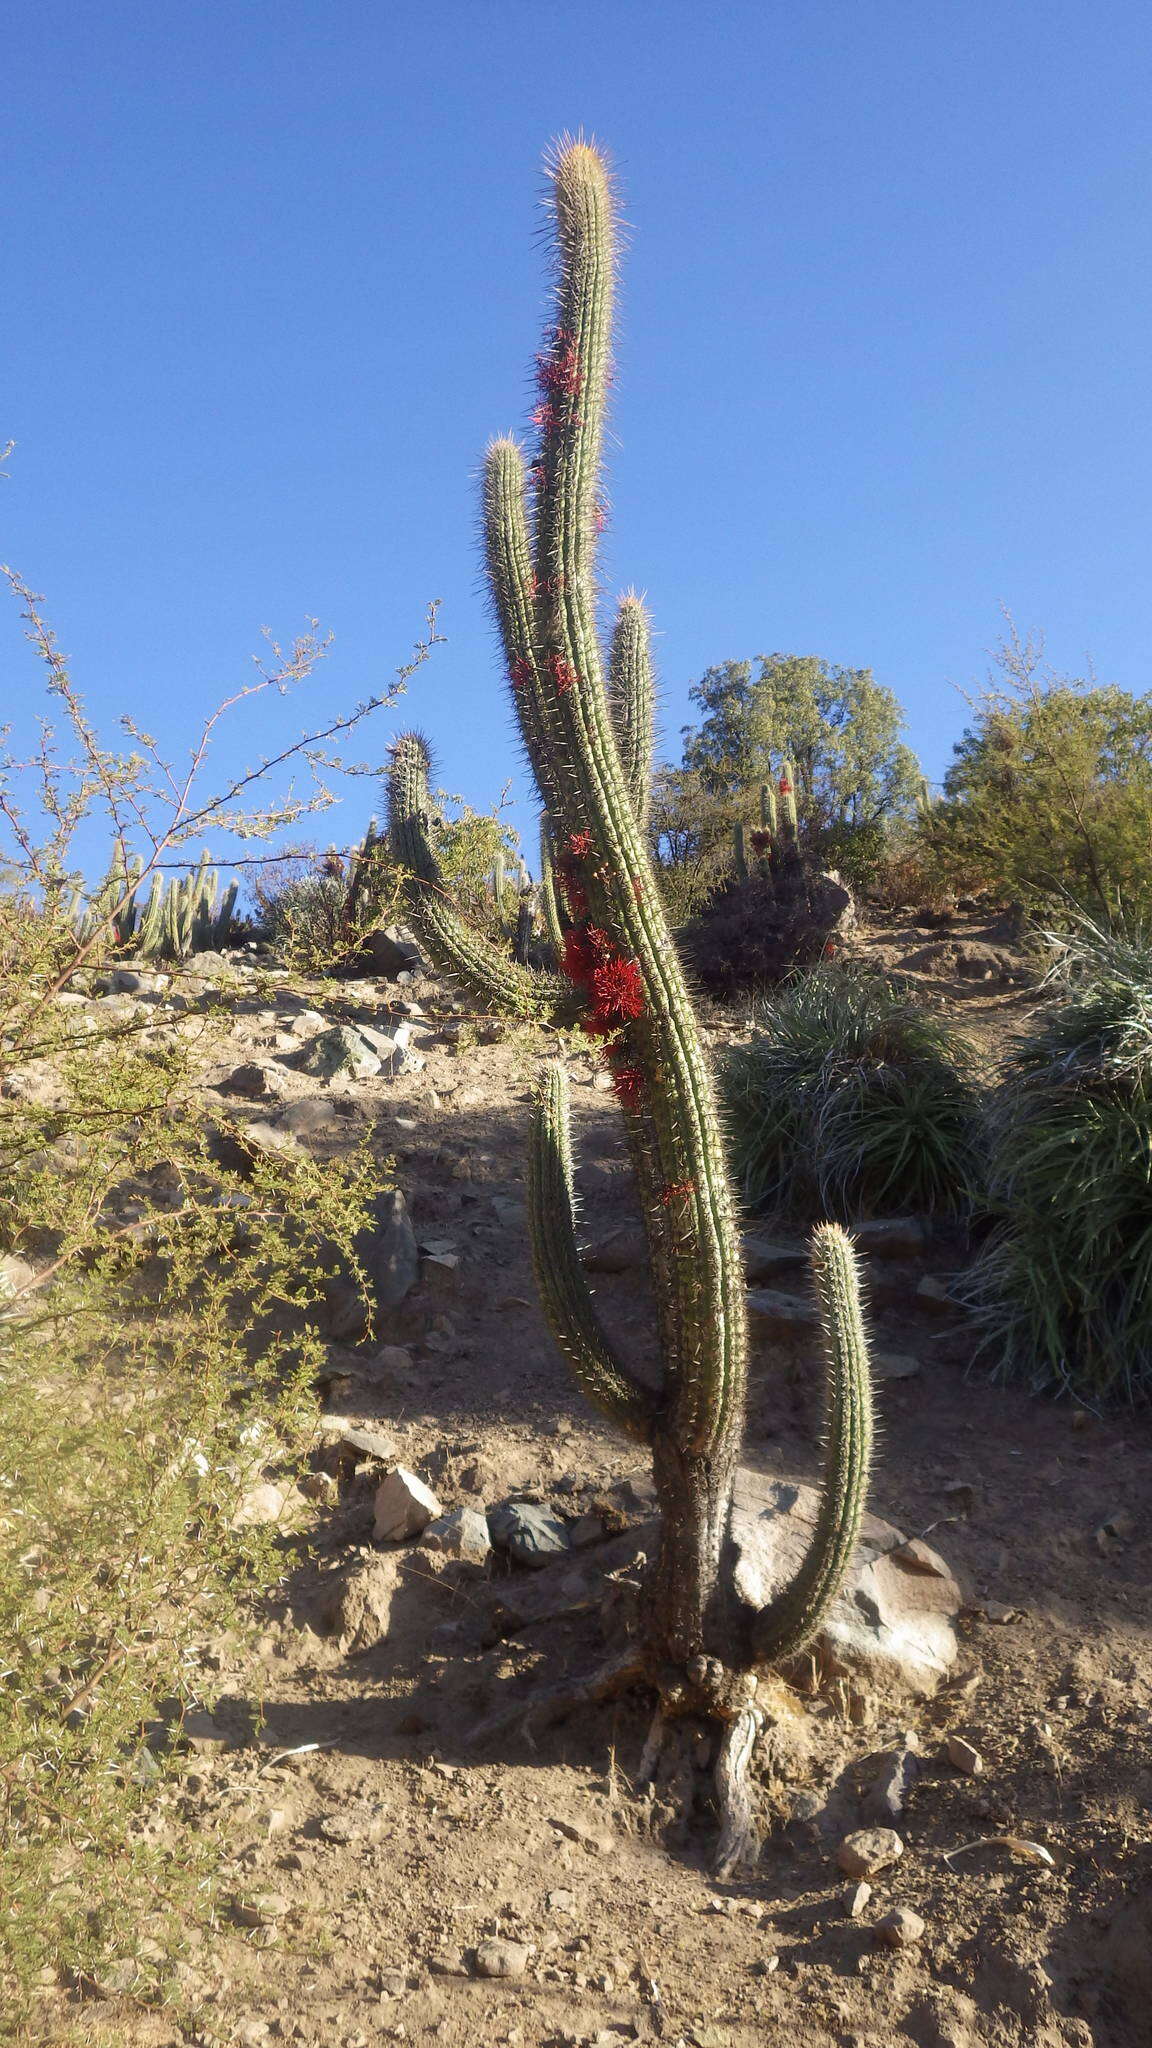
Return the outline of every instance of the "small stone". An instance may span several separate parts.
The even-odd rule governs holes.
[[[852,1878],[868,1878],[889,1867],[904,1854],[904,1845],[900,1836],[891,1828],[877,1827],[853,1832],[843,1839],[837,1853],[838,1865]]]
[[[294,1484],[263,1482],[247,1489],[232,1517],[231,1527],[235,1529],[249,1527],[279,1525],[286,1528],[295,1520],[304,1504],[304,1498]]]
[[[566,1914],[572,1914],[575,1910],[575,1895],[572,1890],[565,1888],[557,1888],[547,1893],[545,1902],[549,1910]]]
[[[512,1499],[489,1511],[488,1525],[492,1541],[496,1547],[503,1549],[516,1561],[533,1568],[542,1568],[554,1558],[567,1552],[570,1546],[567,1525],[546,1507],[526,1500]]]
[[[985,1601],[980,1610],[987,1621],[996,1625],[1008,1625],[1023,1618],[1022,1610],[1009,1604],[996,1601]]]
[[[955,1733],[948,1735],[946,1742],[946,1751],[949,1761],[959,1770],[966,1775],[974,1776],[982,1773],[984,1769],[984,1761],[979,1749]]]
[[[219,1084],[222,1091],[248,1099],[264,1098],[276,1093],[270,1083],[269,1070],[258,1062],[246,1062],[236,1067]]]
[[[873,1934],[877,1942],[892,1948],[907,1948],[919,1942],[926,1931],[924,1920],[910,1908],[900,1907],[891,1911],[874,1925]]]
[[[487,1978],[519,1978],[525,1974],[531,1953],[529,1945],[504,1938],[491,1938],[479,1944],[475,1952],[475,1967],[478,1975]]]
[[[485,1566],[492,1551],[486,1516],[474,1508],[461,1507],[427,1524],[421,1540],[424,1545],[447,1556],[475,1566]]]
[[[937,1276],[926,1276],[918,1283],[913,1297],[915,1304],[936,1314],[955,1313],[961,1306],[953,1294],[950,1280]]]
[[[909,1792],[919,1773],[920,1760],[914,1746],[907,1744],[887,1752],[880,1758],[877,1774],[861,1802],[861,1817],[867,1821],[883,1823],[899,1819],[904,1812]]]
[[[377,1542],[397,1542],[421,1534],[443,1511],[439,1499],[417,1476],[403,1466],[396,1466],[383,1480],[375,1495],[375,1522],[372,1539]]]
[[[321,1818],[318,1824],[318,1833],[322,1839],[332,1844],[344,1846],[352,1843],[360,1838],[362,1831],[360,1824],[349,1815],[341,1813],[332,1813]]]
[[[885,1382],[906,1380],[920,1375],[921,1370],[920,1360],[911,1354],[888,1352],[876,1352],[872,1360],[874,1376]]]
[[[865,1881],[861,1881],[847,1891],[843,1896],[844,1910],[848,1918],[857,1919],[861,1917],[873,1894],[873,1887]]]
[[[327,1586],[320,1606],[319,1625],[336,1638],[337,1647],[344,1656],[370,1649],[387,1637],[390,1628],[392,1604],[398,1589],[399,1560],[394,1556],[369,1556],[345,1573],[336,1574],[336,1582]]]

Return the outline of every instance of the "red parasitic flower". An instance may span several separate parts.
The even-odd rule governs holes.
[[[510,671],[510,679],[513,689],[519,689],[531,681],[533,672],[531,663],[525,656],[518,656],[512,663]]]
[[[561,695],[572,689],[579,679],[577,672],[565,658],[558,653],[554,652],[547,656],[546,665],[556,687],[557,694]]]
[[[605,508],[599,503],[594,503],[593,508],[593,521],[595,530],[599,535],[605,531],[607,524],[607,514]]]
[[[573,396],[578,392],[580,384],[580,372],[578,355],[574,338],[563,328],[556,331],[551,352],[538,354],[537,359],[538,378],[542,388],[553,393]]]
[[[645,1092],[646,1083],[643,1071],[636,1067],[622,1067],[615,1070],[612,1076],[613,1090],[624,1109],[635,1109],[642,1100]]]
[[[767,851],[771,845],[771,834],[765,830],[753,830],[750,834],[750,842],[754,851],[759,855]]]
[[[611,1027],[633,1021],[643,1014],[646,1006],[643,979],[637,962],[616,957],[607,959],[595,967],[591,977],[591,986],[597,1018]]]
[[[560,416],[555,406],[549,401],[543,401],[534,407],[531,415],[532,423],[539,427],[547,434],[556,431],[560,424]]]
[[[598,956],[591,943],[588,928],[584,926],[574,926],[565,934],[562,962],[563,972],[576,986],[588,986],[597,966]]]
[[[786,776],[782,776],[779,783],[779,792],[782,796],[791,795],[793,792],[793,784]]]
[[[592,853],[594,845],[593,833],[586,829],[569,836],[567,846],[569,853],[578,859],[586,857]]]
[[[693,1196],[696,1191],[695,1182],[689,1179],[679,1183],[665,1185],[661,1193],[660,1199],[663,1206],[669,1206],[675,1201]]]

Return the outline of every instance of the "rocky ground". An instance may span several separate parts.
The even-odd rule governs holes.
[[[904,1218],[868,1238],[882,1430],[863,1573],[824,1652],[772,1691],[757,1771],[766,1841],[759,1862],[721,1885],[706,1874],[713,1829],[706,1734],[671,1744],[653,1790],[637,1786],[647,1703],[628,1697],[550,1725],[527,1720],[534,1679],[582,1669],[627,1621],[652,1502],[647,1472],[576,1396],[536,1307],[523,1223],[527,1109],[546,1040],[475,1019],[425,979],[248,987],[226,976],[232,1025],[205,1092],[254,1124],[252,1144],[335,1154],[368,1135],[403,1198],[383,1197],[368,1263],[378,1308],[370,1338],[356,1287],[336,1285],[326,1308],[332,1339],[303,1481],[269,1469],[252,1512],[277,1514],[286,1533],[283,1595],[254,1646],[204,1644],[205,1708],[186,1721],[187,1769],[154,1823],[218,1840],[228,1912],[195,1935],[181,1978],[196,2024],[141,2008],[113,1984],[90,2008],[91,2038],[159,2048],[190,2040],[361,2048],[387,2039],[460,2048],[661,2041],[714,2048],[775,2044],[1137,2048],[1152,2010],[1152,1602],[1149,1585],[1152,1436],[1145,1422],[1038,1402],[967,1373],[973,1342],[948,1292],[964,1245]],[[756,1341],[745,1504],[773,1547],[802,1519],[818,1460],[818,1363],[798,1241],[758,1230],[747,1248]],[[590,1263],[604,1315],[642,1359],[652,1326],[618,1120],[591,1062],[570,1056]],[[1010,934],[970,916],[938,929],[895,918],[868,934],[867,950],[914,975],[989,1047],[1036,1001]],[[42,2041],[88,2025],[75,1994],[45,1994]]]

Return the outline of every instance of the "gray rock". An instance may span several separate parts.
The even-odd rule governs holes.
[[[806,1298],[768,1289],[751,1290],[747,1297],[748,1311],[754,1334],[807,1335],[819,1326],[815,1305]]]
[[[892,1948],[904,1948],[912,1946],[920,1941],[926,1930],[926,1922],[915,1912],[906,1906],[894,1909],[873,1925],[873,1934],[877,1942]]]
[[[421,1539],[424,1545],[449,1557],[477,1566],[485,1566],[492,1551],[487,1521],[483,1513],[475,1509],[462,1507],[428,1524]]]
[[[441,1502],[419,1477],[403,1466],[397,1466],[387,1474],[376,1492],[373,1538],[376,1542],[398,1542],[421,1534],[442,1512]]]
[[[865,1822],[885,1824],[901,1819],[904,1813],[909,1792],[919,1773],[921,1760],[913,1744],[907,1742],[885,1753],[878,1760],[876,1775],[861,1802],[861,1817]]]
[[[532,1568],[541,1568],[570,1549],[567,1525],[546,1507],[524,1500],[512,1499],[490,1510],[487,1519],[492,1542],[498,1548],[504,1549],[516,1561]]]
[[[770,1281],[783,1271],[793,1271],[806,1265],[808,1253],[805,1247],[780,1244],[746,1233],[742,1240],[743,1259],[746,1279],[755,1286]]]
[[[271,1069],[258,1062],[245,1062],[231,1071],[219,1084],[221,1091],[248,1099],[275,1097],[278,1092],[275,1086]]]
[[[953,1293],[951,1280],[942,1277],[929,1275],[921,1279],[916,1288],[914,1299],[916,1305],[935,1314],[957,1313],[962,1306]]]
[[[921,1370],[920,1361],[914,1355],[888,1352],[874,1352],[871,1361],[874,1380],[885,1381],[905,1380],[919,1375]]]
[[[406,930],[398,926],[391,926],[369,934],[364,943],[364,951],[375,974],[384,979],[396,979],[402,974],[427,973],[426,963],[418,946]]]
[[[903,1258],[916,1256],[924,1250],[927,1234],[923,1221],[916,1217],[870,1219],[856,1226],[852,1233],[859,1252],[878,1258]]]
[[[371,1079],[381,1072],[382,1061],[363,1035],[349,1026],[332,1026],[310,1041],[299,1063],[302,1071],[326,1080],[341,1076],[357,1080]]]
[[[397,1307],[417,1284],[420,1276],[420,1263],[417,1243],[403,1194],[398,1190],[383,1190],[370,1204],[371,1221],[354,1241],[357,1255],[371,1283],[375,1301],[381,1309]]]
[[[907,1539],[892,1525],[868,1514],[845,1584],[806,1655],[815,1654],[830,1674],[859,1673],[874,1686],[928,1697],[954,1664],[958,1648],[954,1624],[965,1597],[944,1560],[921,1541],[916,1558],[904,1558]],[[811,1543],[819,1508],[819,1493],[814,1486],[769,1479],[741,1468],[737,1474],[731,1530],[737,1591],[754,1609],[761,1609],[790,1582]],[[925,1559],[932,1559],[933,1571],[925,1570]]]
[[[475,1952],[476,1973],[483,1978],[518,1978],[523,1976],[527,1969],[531,1953],[530,1945],[503,1938],[495,1937],[481,1942]]]
[[[856,1831],[844,1838],[837,1852],[837,1863],[848,1876],[858,1879],[869,1878],[893,1865],[904,1854],[904,1845],[900,1836],[891,1828],[876,1827]]]

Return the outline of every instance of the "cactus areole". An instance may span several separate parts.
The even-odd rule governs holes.
[[[549,163],[556,288],[554,316],[538,360],[541,395],[531,456],[511,437],[489,445],[483,495],[487,570],[510,696],[544,808],[550,922],[560,973],[534,973],[491,948],[450,905],[429,844],[426,747],[414,734],[397,742],[388,786],[393,850],[408,874],[410,911],[435,959],[487,1003],[518,1015],[578,1024],[602,1051],[625,1125],[648,1237],[662,1367],[660,1386],[647,1386],[620,1356],[601,1325],[576,1250],[565,1069],[549,1069],[536,1114],[528,1193],[536,1275],[550,1326],[583,1391],[618,1427],[650,1445],[663,1520],[660,1546],[647,1574],[641,1664],[666,1713],[693,1711],[747,1723],[759,1658],[787,1656],[812,1634],[841,1581],[863,1513],[869,1438],[868,1382],[853,1254],[841,1231],[822,1232],[815,1261],[829,1356],[828,1474],[813,1552],[790,1591],[764,1615],[741,1608],[723,1564],[735,1471],[743,1434],[749,1341],[738,1220],[709,1064],[651,864],[645,831],[651,765],[652,684],[647,611],[633,593],[621,600],[607,661],[596,628],[595,552],[601,521],[600,459],[610,361],[616,242],[612,189],[603,154],[583,141],[563,142]]]

